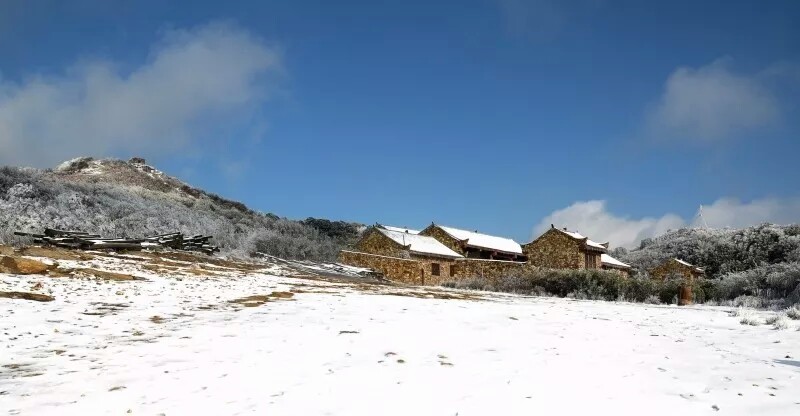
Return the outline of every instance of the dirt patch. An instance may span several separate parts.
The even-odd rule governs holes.
[[[57,260],[90,260],[94,258],[94,256],[90,254],[74,250],[70,250],[62,248],[52,247],[46,247],[32,246],[23,248],[19,251],[22,255],[47,258]]]
[[[149,320],[154,323],[159,324],[166,322],[166,319],[160,316],[156,315],[153,316],[149,318]]]
[[[49,269],[57,267],[54,265],[49,265],[36,260],[13,256],[2,256],[0,259],[0,272],[15,274],[29,275],[32,274],[46,274]]]
[[[131,281],[135,280],[139,281],[143,281],[148,280],[144,278],[127,274],[111,272],[88,268],[83,268],[81,269],[76,269],[72,272],[74,276],[80,276],[91,277],[100,279],[104,280],[119,281]]]
[[[254,295],[246,297],[235,299],[230,301],[230,303],[236,303],[248,307],[254,307],[263,305],[265,303],[278,299],[289,299],[293,297],[295,293],[289,292],[273,292],[269,295]]]
[[[453,293],[430,291],[405,291],[403,292],[392,292],[376,293],[381,295],[400,296],[428,299],[462,300],[479,300],[483,298],[469,294]]]
[[[15,251],[13,247],[2,245],[0,245],[0,255],[11,255],[15,254]]]
[[[53,301],[55,298],[51,296],[43,294],[34,293],[26,292],[15,292],[17,291],[8,292],[0,291],[0,298],[19,299],[35,301],[42,302],[46,302]]]

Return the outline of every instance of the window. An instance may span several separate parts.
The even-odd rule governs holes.
[[[450,265],[450,277],[454,277],[456,274],[456,266],[454,265]]]
[[[585,253],[585,268],[588,269],[595,269],[597,265],[597,254],[591,253]]]
[[[439,276],[440,274],[440,265],[437,263],[432,263],[431,266],[431,275],[435,276]]]

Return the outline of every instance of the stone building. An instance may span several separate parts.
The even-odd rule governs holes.
[[[435,225],[419,231],[403,227],[398,227],[376,224],[365,232],[351,250],[341,250],[339,257],[340,263],[373,269],[383,274],[387,279],[410,284],[437,285],[445,281],[475,277],[494,278],[522,273],[536,268],[523,260],[521,245],[510,239]]]
[[[603,253],[600,257],[601,261],[601,269],[613,271],[617,272],[626,277],[630,277],[632,268],[631,266],[607,254]]]
[[[551,225],[550,229],[533,241],[522,246],[523,253],[531,264],[541,268],[564,269],[598,269],[602,267],[602,255],[607,253],[609,243],[598,243],[576,232],[570,232],[565,229],[559,229]]]
[[[689,280],[693,280],[704,276],[704,270],[685,261],[676,258],[672,258],[665,261],[658,266],[649,271],[651,278],[663,280],[670,277],[683,277]]]
[[[518,262],[525,262],[526,259],[519,244],[513,240],[508,238],[484,234],[472,231],[443,226],[433,223],[418,234],[432,237],[451,249],[466,258],[471,259],[500,260]]]
[[[387,279],[411,284],[430,285],[436,285],[455,276],[457,269],[454,265],[457,260],[463,259],[462,255],[452,250],[432,237],[416,234],[411,230],[385,226],[379,224],[369,228],[355,245],[353,250],[344,250],[340,252],[339,259],[341,263],[362,267],[370,268],[382,273]]]

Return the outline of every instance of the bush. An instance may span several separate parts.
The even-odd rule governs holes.
[[[771,316],[765,320],[766,324],[772,325],[774,329],[778,330],[782,330],[790,328],[790,321],[785,314],[777,314]]]
[[[757,326],[761,324],[761,322],[756,314],[751,310],[742,308],[738,308],[734,316],[738,316],[740,319],[740,324],[745,325]]]
[[[661,302],[658,296],[653,295],[649,295],[644,301],[644,303],[651,304],[661,304]]]
[[[796,304],[786,309],[785,313],[788,318],[795,320],[800,320],[800,304]]]
[[[578,299],[616,301],[670,303],[677,298],[681,286],[687,283],[682,280],[669,280],[665,282],[654,281],[648,278],[627,278],[615,272],[602,270],[562,270],[542,269],[522,274],[491,279],[478,277],[445,282],[442,286],[463,289],[487,290],[544,296],[568,297]]]

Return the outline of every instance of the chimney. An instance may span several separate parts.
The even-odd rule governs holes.
[[[555,225],[551,223],[551,228],[556,228],[553,226]]]

